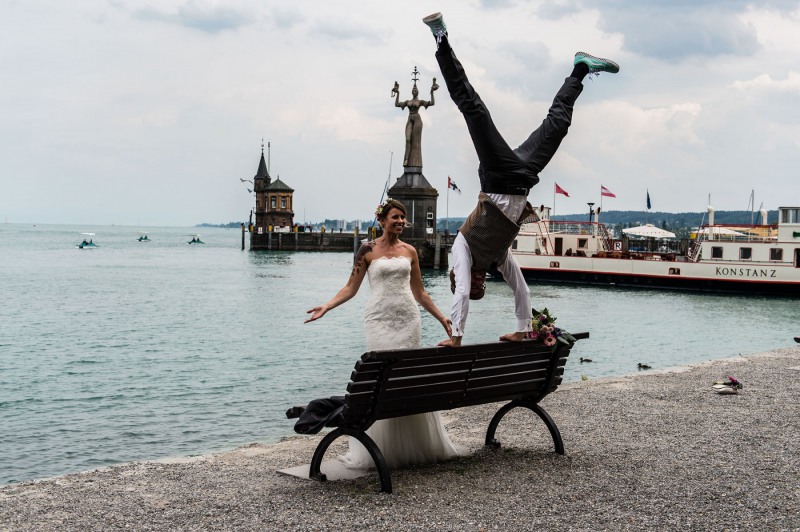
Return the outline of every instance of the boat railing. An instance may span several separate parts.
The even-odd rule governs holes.
[[[710,240],[724,242],[752,242],[759,243],[771,241],[777,239],[777,225],[759,225],[747,226],[731,224],[716,224],[712,226],[702,225],[696,230],[692,231],[692,235],[697,242]]]
[[[593,234],[593,227],[598,224],[591,222],[561,221],[555,221],[551,220],[549,223],[549,232],[552,233],[579,234]],[[604,224],[599,224],[603,229],[605,232],[605,228]]]

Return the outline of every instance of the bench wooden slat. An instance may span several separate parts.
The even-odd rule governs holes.
[[[484,381],[481,386],[475,386],[467,390],[463,390],[463,382],[459,388],[458,383],[446,383],[436,390],[426,389],[424,393],[411,396],[398,390],[393,394],[387,391],[382,397],[381,401],[374,413],[380,418],[393,417],[403,414],[405,408],[425,407],[427,411],[446,410],[474,404],[499,401],[536,395],[543,390],[543,385],[548,379],[544,376],[536,377],[530,374],[527,380],[508,382],[496,382]],[[371,409],[372,405],[361,403],[348,403],[348,410],[352,415],[360,416]]]
[[[432,395],[400,399],[384,399],[375,413],[378,419],[382,419],[407,415],[418,413],[453,409],[476,404],[482,404],[522,398],[530,395],[534,395],[545,381],[545,379],[533,379],[526,382],[521,382],[510,385],[489,386],[470,390],[465,394],[458,390]]]
[[[405,376],[420,375],[429,373],[453,371],[465,367],[479,368],[518,363],[533,360],[539,360],[548,363],[552,356],[552,352],[548,348],[542,352],[504,354],[504,352],[487,354],[483,353],[473,353],[450,357],[420,357],[413,360],[402,360],[395,364],[390,364],[392,376]],[[369,381],[377,379],[386,362],[359,362],[351,375],[351,382]]]
[[[535,370],[546,371],[550,364],[549,360],[531,360],[523,358],[514,358],[510,363],[502,364],[502,360],[490,365],[488,360],[484,367],[469,368],[461,363],[457,364],[438,366],[429,369],[450,371],[436,371],[432,373],[419,373],[415,371],[410,371],[411,368],[391,369],[389,378],[385,382],[384,389],[391,389],[404,386],[415,386],[443,380],[457,378],[463,380],[467,379],[471,380],[485,377],[512,374]],[[348,383],[347,389],[349,393],[368,391],[376,386],[377,372],[373,372],[373,380]]]
[[[499,356],[503,353],[513,353],[518,352],[523,343],[532,352],[550,352],[550,348],[539,343],[531,342],[494,342],[496,343],[474,344],[456,347],[420,348],[374,351],[364,353],[361,358],[361,363],[399,359],[405,361],[411,361],[418,359],[439,358],[451,357],[455,359],[459,357],[484,357]]]

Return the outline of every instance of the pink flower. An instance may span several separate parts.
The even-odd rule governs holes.
[[[555,337],[551,335],[547,335],[544,340],[544,344],[547,346],[553,346],[555,345],[557,341]]]

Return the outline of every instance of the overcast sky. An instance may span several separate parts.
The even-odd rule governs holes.
[[[0,222],[118,224],[149,226],[245,220],[255,201],[239,178],[252,179],[259,162],[262,138],[271,143],[269,171],[294,189],[296,222],[370,218],[392,168],[390,186],[402,173],[406,112],[394,107],[390,90],[399,81],[401,101],[411,97],[411,70],[420,69],[420,98],[428,99],[433,76],[441,83],[435,106],[422,110],[424,175],[440,192],[438,217],[445,217],[448,174],[464,193],[449,196],[449,216],[466,216],[478,196],[477,160],[462,117],[449,98],[434,58],[435,42],[421,19],[434,10],[443,11],[453,46],[509,144],[517,146],[543,118],[555,92],[571,70],[573,54],[579,50],[617,60],[622,72],[589,80],[576,105],[572,129],[529,197],[532,203],[552,205],[554,181],[571,194],[557,197],[557,214],[584,213],[588,201],[599,202],[601,184],[618,196],[602,200],[604,210],[643,210],[648,188],[654,210],[677,212],[705,210],[709,195],[716,210],[745,210],[753,188],[757,204],[769,209],[800,202],[800,1],[681,0],[445,0],[440,2],[195,0],[3,0],[0,13]]]

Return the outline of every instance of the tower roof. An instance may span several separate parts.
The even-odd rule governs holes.
[[[270,184],[266,189],[272,192],[277,191],[293,192],[294,190],[283,182],[278,178]]]
[[[262,152],[257,172],[253,179],[265,179],[269,181],[270,178],[264,156],[263,147]]]

